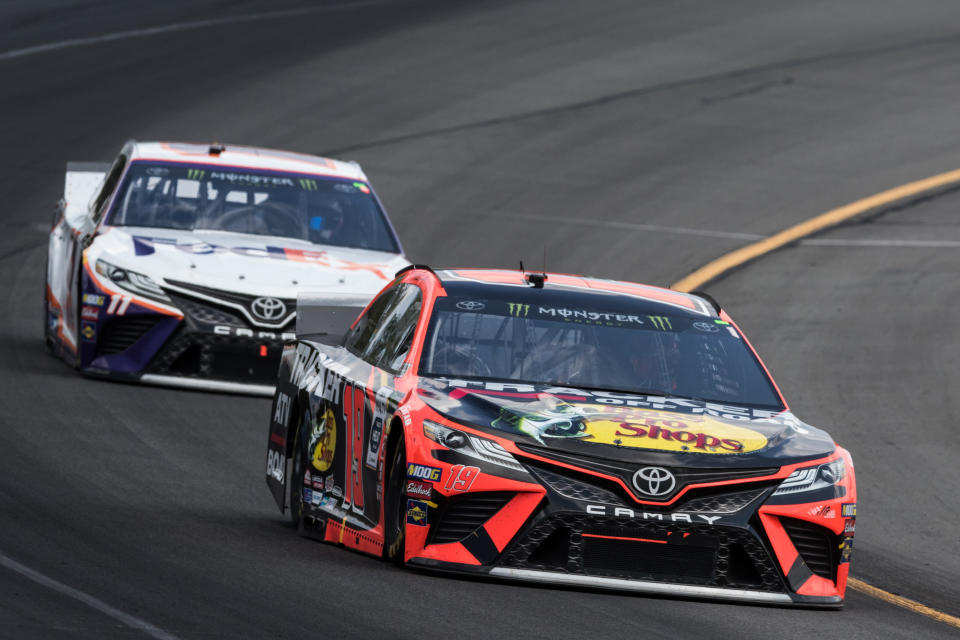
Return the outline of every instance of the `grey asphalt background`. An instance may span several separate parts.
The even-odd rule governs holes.
[[[950,1],[695,2],[603,1],[288,3],[259,1],[143,2],[48,0],[0,6],[0,294],[5,312],[0,323],[0,553],[181,638],[399,637],[762,637],[956,637],[956,629],[851,591],[843,612],[789,610],[467,581],[403,572],[363,556],[299,538],[276,511],[262,479],[269,401],[84,380],[42,353],[40,310],[45,237],[67,160],[110,160],[127,137],[235,142],[341,155],[361,161],[391,213],[411,259],[436,265],[516,266],[518,260],[558,270],[666,284],[728,250],[839,205],[899,184],[959,167],[957,105],[960,101],[960,6]],[[853,574],[879,586],[959,615],[957,416],[957,248],[824,245],[820,240],[960,240],[956,217],[960,196],[951,194],[835,231],[747,266],[710,287],[749,334],[800,417],[826,428],[854,453],[861,493]],[[144,637],[96,610],[0,566],[0,638]],[[2,52],[75,37],[301,7],[323,10],[3,59]]]

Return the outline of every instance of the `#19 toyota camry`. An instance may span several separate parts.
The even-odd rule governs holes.
[[[302,533],[411,566],[506,579],[742,601],[836,607],[843,603],[854,531],[857,495],[852,457],[826,433],[796,418],[743,334],[725,311],[709,298],[641,285],[562,275],[490,270],[443,270],[413,267],[402,270],[347,329],[346,312],[323,301],[301,300],[296,340],[284,348],[273,407],[266,464],[266,481],[282,511],[286,507]]]
[[[112,164],[70,163],[67,168],[64,196],[57,209],[49,239],[45,289],[44,333],[47,349],[85,373],[168,385],[271,394],[283,341],[293,337],[296,294],[302,290],[327,298],[350,297],[369,300],[406,263],[398,238],[361,168],[357,164],[295,153],[246,147],[129,141]]]

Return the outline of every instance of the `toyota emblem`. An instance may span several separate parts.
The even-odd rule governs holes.
[[[676,485],[676,480],[674,475],[668,470],[662,467],[645,467],[640,469],[634,474],[632,482],[635,488],[641,493],[645,495],[654,497],[663,496],[671,493]]]
[[[260,297],[252,301],[251,310],[254,316],[265,321],[276,321],[283,317],[286,313],[286,305],[282,300],[272,297]]]
[[[478,311],[484,309],[485,307],[484,303],[477,301],[467,300],[457,302],[456,307],[459,309],[469,311]]]

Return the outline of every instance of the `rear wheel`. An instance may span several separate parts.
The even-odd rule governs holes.
[[[298,428],[293,448],[293,459],[292,470],[289,482],[288,493],[289,515],[291,522],[299,526],[303,516],[303,481],[307,457],[305,451],[306,444],[302,433],[302,429]]]
[[[401,433],[393,458],[390,473],[387,484],[385,506],[385,525],[384,558],[399,566],[404,566],[406,511],[405,489],[404,484],[406,467],[404,439]]]

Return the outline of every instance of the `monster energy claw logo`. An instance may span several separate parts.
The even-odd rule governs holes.
[[[672,326],[668,317],[664,316],[653,316],[651,315],[646,317],[648,317],[655,328],[663,331],[672,330]]]
[[[302,189],[309,191],[316,191],[318,188],[317,181],[312,179],[299,179],[298,181]]]
[[[509,315],[519,317],[525,317],[529,315],[530,304],[508,303]]]
[[[205,170],[200,169],[196,169],[190,168],[192,169],[188,169],[187,178],[193,180],[201,180],[205,174]]]

